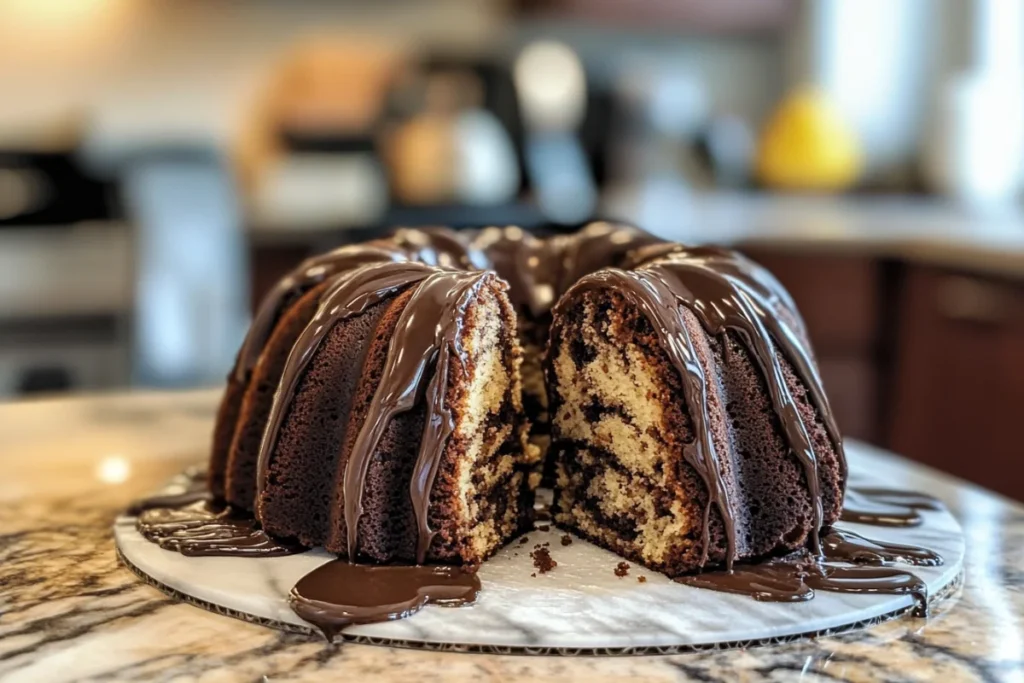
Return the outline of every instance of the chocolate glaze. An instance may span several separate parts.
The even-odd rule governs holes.
[[[785,602],[804,601],[813,598],[814,590],[837,592],[864,592],[914,595],[916,616],[927,616],[927,587],[921,579],[909,571],[889,566],[895,563],[923,566],[940,566],[944,561],[937,553],[921,547],[872,540],[850,531],[832,528],[822,538],[823,556],[815,557],[804,551],[796,555],[756,565],[744,566],[730,570],[706,572],[676,580],[687,585],[725,592],[747,595],[759,601]],[[840,562],[859,566],[835,566]]]
[[[924,493],[894,489],[870,487],[857,487],[851,490],[862,497],[874,500],[881,504],[894,506],[899,505],[921,510],[941,511],[946,509],[944,503],[939,499]]]
[[[269,468],[270,459],[276,446],[279,432],[305,368],[332,328],[341,321],[364,312],[368,308],[406,287],[424,279],[437,270],[431,267],[417,262],[398,262],[370,264],[342,274],[328,288],[322,298],[317,312],[298,338],[287,359],[273,403],[260,449],[257,468],[257,515]]]
[[[759,601],[770,602],[803,602],[813,598],[814,592],[800,577],[801,570],[796,565],[784,563],[767,563],[758,565],[741,566],[730,570],[709,572],[677,578],[676,582],[689,586],[723,592],[745,595]]]
[[[937,553],[922,547],[872,540],[848,530],[832,528],[822,539],[825,559],[829,561],[862,564],[881,565],[895,562],[919,566],[941,566],[944,560]]]
[[[444,227],[400,228],[388,239],[343,247],[308,259],[276,284],[261,302],[241,348],[233,373],[236,380],[244,382],[254,367],[284,307],[304,292],[336,275],[370,263],[413,261],[429,265],[462,270],[495,270],[511,284],[510,297],[516,305],[527,305],[536,317],[545,314],[560,294],[580,276],[604,266],[615,265],[634,249],[662,242],[645,232],[627,225],[600,222],[590,224],[573,236],[540,240],[519,228],[489,228],[479,231],[468,231],[463,235]]]
[[[301,546],[272,538],[260,529],[257,522],[248,513],[236,511],[228,507],[215,506],[207,502],[198,502],[183,507],[173,508],[154,508],[142,512],[136,523],[138,531],[147,539],[165,549],[177,551],[186,556],[227,556],[272,557],[298,553],[306,550]]]
[[[434,534],[427,522],[430,493],[448,438],[454,428],[454,420],[445,400],[451,363],[461,363],[461,340],[464,318],[469,304],[490,275],[478,272],[438,271],[431,274],[418,285],[400,316],[389,348],[379,385],[372,399],[368,414],[346,462],[344,473],[344,516],[347,530],[348,558],[355,560],[358,550],[358,521],[363,512],[362,497],[369,463],[387,425],[394,416],[412,409],[426,388],[427,415],[423,438],[410,485],[410,494],[418,528],[417,559],[422,564]]]
[[[286,303],[334,275],[369,263],[401,261],[408,260],[408,253],[396,245],[381,242],[362,245],[349,245],[306,260],[287,276],[276,283],[260,304],[241,348],[234,372],[236,381],[245,381],[257,362]]]
[[[815,590],[830,592],[856,593],[911,594],[915,600],[914,616],[927,616],[927,586],[919,577],[905,570],[884,566],[838,566],[823,564],[810,560],[778,560],[761,564],[744,566],[730,570],[707,572],[691,576],[676,578],[677,582],[694,587],[749,596],[758,601],[771,602],[798,602],[813,599]]]
[[[410,259],[430,265],[453,269],[468,270],[487,270],[492,266],[487,254],[451,229],[442,227],[428,227],[426,228],[400,228],[394,232],[391,239],[399,247],[406,251]]]
[[[561,270],[558,274],[557,288],[559,296],[573,286],[581,277],[610,266],[621,266],[630,259],[632,254],[643,249],[665,244],[664,241],[642,230],[623,224],[601,221],[588,224],[574,234],[560,239],[556,238],[549,248],[560,254]]]
[[[492,227],[483,229],[473,238],[472,245],[487,255],[490,262],[489,266],[502,278],[509,283],[509,297],[514,307],[521,312],[527,312],[536,319],[548,312],[555,298],[560,270],[560,255],[556,249],[552,249],[550,242],[541,240],[518,227],[511,226],[503,228]]]
[[[172,491],[136,500],[130,503],[124,514],[131,516],[137,516],[147,510],[158,508],[178,508],[198,502],[211,500],[211,495],[208,489],[206,470],[190,469],[183,474],[187,482],[182,486]]]
[[[131,516],[138,516],[144,511],[161,508],[174,509],[197,503],[211,500],[211,495],[203,482],[202,488],[186,490],[179,493],[162,494],[136,500],[129,504],[125,514]]]
[[[690,585],[751,595],[760,600],[800,601],[810,599],[815,591],[912,593],[923,609],[925,584],[908,572],[884,566],[835,567],[822,562],[937,564],[942,559],[925,549],[873,541],[848,531],[832,530],[819,539],[823,513],[818,486],[819,457],[785,383],[776,350],[784,356],[804,383],[838,456],[844,483],[847,472],[841,444],[792,299],[771,275],[733,252],[669,244],[629,226],[595,222],[573,235],[540,240],[517,228],[488,228],[464,238],[445,228],[400,229],[388,240],[343,248],[307,261],[277,285],[261,304],[239,356],[235,378],[245,382],[285,306],[308,289],[330,279],[317,312],[288,357],[260,450],[257,488],[262,490],[282,422],[308,362],[334,324],[410,287],[416,287],[391,342],[381,382],[343,474],[349,559],[358,557],[358,529],[367,464],[389,419],[424,399],[429,413],[409,492],[418,528],[417,557],[422,564],[434,534],[427,522],[431,487],[454,424],[445,393],[452,364],[460,362],[459,341],[465,307],[486,277],[480,270],[492,269],[510,283],[510,297],[515,307],[539,320],[568,288],[615,286],[645,311],[682,378],[697,438],[683,455],[707,485],[709,499],[703,515],[703,553],[707,559],[709,512],[714,505],[726,526],[728,570],[678,579]],[[721,464],[708,432],[706,378],[698,361],[679,307],[690,310],[710,334],[736,333],[765,377],[784,435],[803,467],[815,517],[811,555],[734,568],[735,524]],[[452,567],[380,567],[335,561],[302,578],[292,591],[292,608],[331,637],[348,624],[405,617],[429,603],[460,604],[473,601],[480,587],[477,576]],[[139,530],[152,541],[185,554],[272,556],[302,550],[268,538],[250,517],[194,499],[191,490],[140,502]],[[863,489],[851,492],[842,519],[889,526],[921,523],[917,509],[934,509],[934,499],[891,491]],[[600,271],[612,265],[632,269]]]
[[[858,487],[847,490],[840,519],[848,522],[891,527],[919,526],[923,520],[917,510],[944,510],[944,505],[936,499],[925,494],[878,488],[862,488]]]
[[[832,592],[851,593],[910,594],[914,600],[914,616],[926,617],[928,613],[927,587],[923,580],[910,572],[890,567],[854,567],[821,565],[818,570],[810,572],[803,579],[804,583],[813,589]]]
[[[811,425],[806,425],[786,384],[776,349],[788,360],[808,390],[808,395],[824,425],[838,458],[843,478],[846,472],[843,445],[805,340],[778,315],[789,300],[783,289],[765,271],[734,252],[712,248],[685,248],[676,246],[667,255],[661,247],[654,252],[656,257],[633,270],[606,269],[581,278],[571,289],[577,291],[612,288],[629,298],[650,320],[668,357],[679,372],[695,436],[682,455],[704,481],[709,499],[702,518],[702,562],[706,561],[710,547],[709,532],[710,508],[714,506],[722,518],[727,541],[726,566],[731,569],[735,554],[735,513],[729,499],[723,466],[710,434],[706,378],[684,320],[682,308],[690,310],[711,335],[735,332],[752,356],[764,377],[774,409],[789,445],[803,467],[814,516],[810,541],[814,553],[821,555],[819,532],[824,523],[818,471],[819,458],[809,434]]]
[[[293,610],[302,618],[318,627],[329,641],[348,625],[404,618],[432,603],[448,606],[459,606],[474,603],[480,590],[479,576],[456,567],[436,566],[382,566],[354,564],[335,559],[301,578],[291,591],[290,602]]]

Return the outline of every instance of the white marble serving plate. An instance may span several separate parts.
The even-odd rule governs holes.
[[[551,525],[549,532],[530,531],[526,545],[515,540],[479,569],[483,589],[475,605],[458,608],[429,606],[408,619],[351,627],[344,632],[345,639],[382,644],[453,650],[548,653],[670,652],[787,641],[803,636],[828,634],[870,625],[908,612],[914,603],[909,595],[847,594],[818,591],[814,599],[803,603],[763,603],[745,597],[684,586],[635,564],[621,579],[613,571],[622,558],[573,536],[572,545],[561,546],[562,531]],[[274,558],[188,557],[148,542],[136,531],[133,518],[121,517],[115,525],[115,539],[123,561],[140,577],[172,595],[214,611],[279,628],[316,633],[289,608],[288,593],[299,578],[334,557],[319,549],[297,555]],[[939,553],[946,562],[940,567],[914,567],[913,571],[927,582],[931,603],[950,595],[960,579],[965,546],[961,527],[947,511],[924,511],[922,526],[899,529],[841,523],[837,525],[874,539],[924,546]],[[547,574],[536,573],[530,554],[536,544],[546,542],[558,566]],[[860,477],[858,484],[875,483]]]

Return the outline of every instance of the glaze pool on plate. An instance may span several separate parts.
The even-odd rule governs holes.
[[[683,586],[635,564],[624,577],[614,572],[622,558],[575,537],[570,545],[561,545],[563,531],[552,525],[547,531],[532,530],[526,543],[512,542],[481,567],[479,574],[483,588],[475,605],[459,608],[429,606],[408,619],[349,627],[344,636],[394,644],[430,647],[459,646],[520,650],[524,648],[610,650],[645,648],[697,648],[751,641],[769,641],[863,626],[912,609],[913,599],[907,595],[818,593],[806,603],[763,603],[741,596]],[[195,599],[197,603],[230,609],[234,616],[306,631],[313,630],[289,608],[288,593],[300,578],[335,557],[319,549],[296,555],[272,558],[186,557],[148,542],[136,531],[133,518],[120,518],[115,528],[115,539],[125,562],[156,585]],[[959,579],[964,555],[964,538],[957,521],[945,510],[920,511],[925,523],[918,527],[883,528],[843,523],[837,526],[880,540],[929,547],[945,559],[942,566],[911,568],[927,583],[931,600],[943,599]],[[559,566],[547,573],[538,573],[529,552],[545,543]]]

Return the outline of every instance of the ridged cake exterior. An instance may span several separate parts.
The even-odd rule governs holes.
[[[382,419],[381,392],[394,387],[396,396],[420,391],[412,384],[394,383],[393,359],[397,352],[414,353],[400,327],[417,314],[415,298],[424,283],[416,281],[334,325],[306,363],[306,368],[289,391],[287,370],[261,453],[265,471],[258,475],[257,515],[266,531],[362,561],[387,562],[441,562],[476,565],[523,527],[533,502],[526,489],[527,454],[519,377],[521,354],[514,332],[516,322],[503,285],[493,274],[469,276],[477,279],[452,343],[460,349],[440,381],[452,428],[438,455],[426,513],[433,536],[422,559],[417,557],[418,532],[415,505],[410,505],[410,492],[430,416],[430,401],[410,397],[410,408]],[[362,484],[352,486],[360,440],[374,423],[382,426],[375,445],[369,449]],[[354,495],[362,498],[356,540],[352,545],[346,513]],[[430,332],[429,325],[411,333],[420,336]],[[292,353],[304,353],[307,348],[296,346]]]
[[[231,376],[216,422],[209,480],[213,496],[253,513],[267,532],[359,561],[477,565],[526,526],[547,449],[547,479],[556,490],[555,521],[609,549],[672,576],[816,545],[819,530],[836,520],[846,477],[842,449],[797,312],[787,294],[767,272],[732,252],[682,248],[625,226],[597,222],[572,235],[538,239],[517,228],[399,230],[387,239],[340,249],[309,260],[278,284],[261,305]]]
[[[841,446],[806,345],[802,325],[786,293],[764,270],[728,251],[690,250],[626,271],[601,271],[581,279],[556,306],[548,360],[548,384],[551,397],[553,452],[557,475],[554,520],[600,545],[670,576],[786,552],[816,542],[818,531],[839,518],[845,474]]]

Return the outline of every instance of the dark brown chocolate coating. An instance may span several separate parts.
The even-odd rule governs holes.
[[[461,336],[468,307],[489,275],[484,273],[436,272],[423,280],[414,290],[396,325],[389,347],[387,358],[367,416],[354,443],[344,472],[346,529],[348,558],[355,558],[358,539],[358,521],[364,512],[363,495],[371,459],[390,421],[397,415],[411,410],[425,390],[426,413],[422,440],[412,473],[409,494],[418,529],[417,563],[422,564],[435,533],[430,527],[427,517],[433,485],[447,441],[455,428],[454,418],[447,402],[447,390],[453,364],[462,364]]]
[[[843,521],[881,526],[903,527],[908,526],[919,526],[923,520],[918,510],[937,510],[945,508],[938,500],[925,494],[878,488],[853,488],[848,490],[841,517]]]
[[[434,566],[381,566],[353,564],[341,561],[333,561],[322,566],[300,579],[291,592],[290,599],[293,610],[302,618],[318,627],[330,642],[346,626],[403,618],[412,615],[428,604],[459,606],[474,603],[480,590],[480,581],[475,573],[452,567]]]
[[[721,368],[724,376],[739,365],[721,358],[710,364],[712,339],[720,345],[738,345],[745,357],[753,361],[763,390],[755,386],[726,396],[766,397],[787,445],[780,453],[792,452],[803,469],[802,491],[788,497],[792,507],[807,507],[809,514],[803,525],[813,551],[820,553],[819,530],[838,518],[846,472],[841,440],[805,339],[783,319],[790,301],[781,286],[762,269],[734,252],[710,248],[676,248],[656,251],[655,257],[632,270],[605,269],[579,279],[555,308],[555,319],[568,314],[588,292],[612,293],[623,298],[651,324],[661,348],[678,375],[682,406],[686,407],[692,439],[681,445],[682,457],[699,479],[706,501],[702,506],[701,556],[696,566],[704,566],[719,545],[711,531],[720,529],[725,538],[724,563],[729,568],[738,557],[762,554],[780,545],[792,545],[792,539],[770,539],[770,548],[750,535],[765,536],[764,529],[755,527],[746,518],[751,507],[737,500],[746,486],[766,479],[755,472],[749,478],[743,470],[777,465],[779,450],[753,462],[751,458],[734,460],[722,451],[726,436],[714,434],[722,429],[722,421],[712,410],[713,383],[723,378],[709,375],[707,367]],[[814,438],[818,421],[824,426],[829,441],[824,446]],[[768,507],[780,497],[777,491],[762,502]],[[783,520],[794,520],[794,510],[781,511]],[[768,516],[760,504],[760,527]],[[797,401],[795,391],[806,393],[806,401]],[[549,386],[554,382],[553,372],[549,372]]]
[[[493,270],[510,283],[509,298],[539,343],[546,338],[553,304],[570,289],[610,288],[642,310],[651,325],[651,340],[671,359],[692,439],[684,450],[690,488],[704,515],[701,567],[710,559],[731,565],[734,556],[808,544],[828,560],[874,563],[942,560],[922,549],[899,547],[832,530],[819,544],[818,533],[838,518],[846,475],[841,443],[791,299],[768,273],[728,251],[673,246],[629,226],[596,222],[572,236],[540,240],[514,227],[460,234],[442,228],[398,230],[391,239],[348,247],[311,259],[279,283],[261,305],[231,376],[215,429],[209,484],[212,496],[256,512],[268,536],[243,515],[203,508],[148,513],[149,536],[167,547],[196,549],[192,536],[214,532],[204,551],[245,553],[284,552],[271,538],[294,538],[306,546],[321,545],[352,560],[423,562],[429,549],[434,560],[460,561],[459,541],[445,527],[450,509],[431,503],[458,495],[457,482],[441,456],[456,427],[447,406],[462,369],[458,342],[467,301],[482,287],[494,287],[493,276],[471,271]],[[293,593],[294,609],[329,632],[352,622],[400,617],[441,596],[470,600],[480,586],[447,568],[376,568],[333,562],[302,580]],[[767,580],[776,599],[802,599],[814,589],[921,593],[923,584],[909,573],[893,569],[773,564],[717,577],[710,572],[693,581],[741,592],[761,591]],[[710,414],[700,359],[715,366],[729,394],[751,397],[724,416]],[[730,462],[719,456],[713,436],[724,420],[742,420],[753,427],[740,435],[739,449],[754,456]],[[885,523],[886,517],[852,509],[858,520]],[[507,396],[501,419],[518,420]],[[749,522],[755,508],[763,523],[752,532]],[[796,455],[777,467],[779,452]],[[166,541],[183,532],[190,542]]]
[[[332,276],[369,263],[409,260],[410,254],[392,243],[380,241],[361,245],[349,245],[308,259],[274,286],[261,302],[243,344],[233,373],[237,381],[244,382],[262,355],[271,334],[283,312],[307,291],[327,280]]]
[[[813,599],[815,590],[844,593],[909,594],[914,598],[914,616],[928,616],[927,585],[913,573],[893,567],[858,567],[836,566],[795,561],[777,561],[742,567],[731,570],[709,572],[677,578],[676,581],[694,587],[749,596],[759,601],[772,602],[799,602]]]
[[[242,399],[240,414],[245,417],[239,421],[229,448],[224,495],[226,502],[240,509],[252,511],[255,503],[258,461],[261,444],[274,399],[290,350],[317,310],[320,296],[327,287],[326,283],[321,283],[303,295],[285,311],[274,329],[259,361],[250,373],[248,387]]]
[[[177,551],[186,556],[220,556],[275,557],[306,551],[303,546],[285,540],[273,538],[260,529],[257,522],[247,513],[226,507],[216,507],[204,501],[180,507],[158,507],[143,511],[136,522],[137,529],[144,537],[165,549]]]
[[[283,364],[293,341],[312,315],[311,311],[330,283],[365,264],[413,261],[463,270],[493,269],[512,284],[508,293],[521,316],[538,319],[530,324],[538,341],[546,337],[550,308],[575,277],[570,273],[581,273],[592,265],[620,265],[639,247],[660,242],[656,238],[629,226],[597,222],[583,229],[578,236],[541,240],[518,228],[495,228],[457,233],[445,228],[398,229],[392,238],[342,248],[308,259],[278,283],[262,301],[240,351],[217,416],[209,468],[211,493],[219,500],[225,499],[242,509],[252,509],[256,484],[253,468]],[[320,293],[310,298],[311,291]]]

